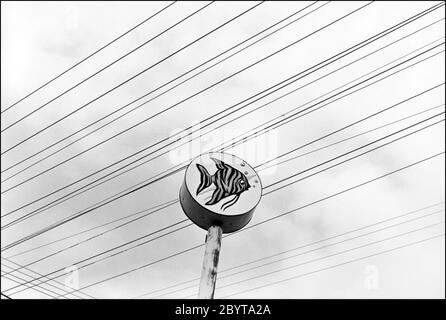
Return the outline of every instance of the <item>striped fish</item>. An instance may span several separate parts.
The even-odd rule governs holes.
[[[241,193],[249,189],[250,186],[246,177],[244,174],[231,166],[218,159],[210,158],[216,163],[217,171],[211,176],[206,169],[206,168],[199,164],[195,164],[200,173],[200,183],[197,189],[197,195],[202,191],[214,184],[216,188],[213,193],[211,198],[205,205],[213,205],[225,198],[233,195],[236,197],[220,206],[223,211],[237,202]]]

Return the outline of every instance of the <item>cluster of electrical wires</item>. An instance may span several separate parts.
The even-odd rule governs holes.
[[[264,111],[271,112],[268,120],[244,129],[242,133],[209,148],[204,152],[233,150],[279,130],[287,130],[300,119],[304,121],[353,97],[365,94],[379,84],[391,86],[391,81],[444,55],[444,36],[421,43],[412,50],[405,51],[331,89],[289,106],[286,112],[273,116],[272,108],[314,85],[318,85],[383,54],[443,24],[445,18],[436,16],[445,3],[439,2],[399,21],[311,65],[297,68],[292,74],[241,99],[181,130],[178,139],[165,136],[96,170],[7,211],[1,214],[1,233],[21,228],[49,215],[50,209],[60,208],[72,199],[82,204],[81,195],[97,192],[98,188],[160,158],[232,124]],[[194,156],[90,204],[31,232],[26,228],[11,242],[1,244],[1,277],[13,283],[2,291],[2,297],[10,299],[22,292],[31,291],[49,298],[90,299],[96,297],[85,290],[190,253],[204,247],[202,242],[156,259],[145,258],[146,262],[75,288],[68,287],[60,280],[71,266],[83,270],[112,259],[123,259],[138,248],[170,238],[193,225],[188,219],[182,218],[139,236],[118,243],[61,266],[53,266],[49,261],[112,234],[148,217],[155,219],[168,211],[181,211],[178,200],[159,201],[142,210],[124,212],[115,218],[44,241],[43,236],[53,235],[63,227],[128,198],[151,186],[158,186],[169,178],[183,172]],[[211,57],[199,61],[191,68],[150,89],[142,95],[122,105],[110,107],[105,115],[66,135],[43,145],[38,151],[25,155],[2,170],[2,197],[21,192],[21,188],[58,169],[69,170],[74,160],[106,144],[114,144],[117,138],[168,113],[180,115],[178,108],[246,72],[264,64],[295,47],[304,48],[306,41],[315,41],[318,35],[370,9],[375,3],[366,2],[343,14],[329,19],[313,30],[307,30],[283,46],[268,53],[214,82],[209,83],[129,126],[36,173],[30,171],[49,160],[143,107],[164,99],[173,90],[184,87],[194,79],[238,58],[245,51],[266,43],[321,11],[340,4],[318,1],[299,5],[298,9]],[[296,243],[294,247],[220,270],[217,291],[220,298],[236,296],[329,270],[355,262],[425,243],[444,236],[438,227],[444,224],[444,202],[437,202],[348,230],[307,244]],[[276,177],[262,188],[262,196],[266,199],[306,180],[337,169],[348,170],[350,164],[379,150],[391,152],[394,145],[434,130],[445,123],[444,102],[426,104],[422,98],[444,91],[444,80],[426,87],[421,80],[421,89],[397,101],[377,105],[374,111],[341,126],[298,144],[273,157],[253,165],[260,176],[275,166],[279,170],[309,156],[354,142],[359,144],[351,148],[305,167],[286,172],[285,177]],[[250,5],[222,23],[161,58],[135,74],[18,141],[6,146],[2,152],[2,162],[12,152],[37,139],[44,133],[81,111],[93,107],[104,98],[188,49],[207,39],[266,5],[262,0]],[[151,44],[157,39],[179,31],[183,24],[200,16],[217,4],[211,0],[119,57],[3,127],[2,135],[6,134],[69,93],[87,85],[89,81]],[[444,151],[437,150],[385,173],[290,209],[266,215],[241,230],[224,236],[233,237],[315,206],[356,190],[444,158]],[[34,95],[61,78],[69,76],[79,66],[145,24],[177,7],[186,5],[174,1],[162,7],[148,17],[2,110],[2,115],[10,114]],[[131,298],[195,297],[199,277],[146,290]],[[418,110],[368,128],[362,128],[367,122],[379,121],[379,117],[400,111],[415,103]],[[368,252],[340,262],[332,258],[362,251],[372,247],[372,253]],[[298,272],[289,277],[267,282],[269,276],[283,274],[291,270]],[[323,252],[327,247],[337,252],[306,260],[308,254]],[[321,268],[305,268],[326,260],[333,263]],[[45,272],[37,272],[36,266],[46,262]],[[262,285],[244,287],[246,283],[255,283],[260,278]],[[348,135],[333,141],[329,139],[343,133]],[[377,244],[392,243],[382,251]],[[409,240],[392,246],[395,239]],[[25,244],[30,244],[27,248],[16,249]],[[306,259],[294,264],[293,259]],[[350,134],[352,128],[361,131]],[[425,237],[425,230],[433,233]],[[346,243],[349,249],[341,249]]]

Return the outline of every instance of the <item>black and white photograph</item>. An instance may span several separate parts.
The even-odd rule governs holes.
[[[172,319],[212,318],[241,319],[247,314],[263,320],[277,312],[269,300],[445,300],[445,1],[1,1],[1,300],[5,305],[15,300],[111,300],[170,301]],[[205,300],[216,300],[216,307],[199,307]]]

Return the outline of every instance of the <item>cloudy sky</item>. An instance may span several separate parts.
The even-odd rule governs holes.
[[[177,2],[23,101],[1,113],[2,185],[2,248],[137,184],[178,166],[203,152],[226,145],[235,137],[247,135],[299,109],[323,107],[227,150],[256,166],[403,100],[412,98],[378,115],[277,159],[269,170],[258,170],[264,188],[294,174],[298,175],[267,188],[246,230],[223,238],[215,298],[445,298],[444,215],[444,154],[376,181],[254,227],[261,222],[444,151],[444,6],[310,73],[276,91],[230,114],[226,109],[373,36],[437,4],[433,2],[317,2],[250,2],[215,2],[178,24],[174,25],[210,2]],[[204,242],[206,231],[193,225],[154,239],[188,223],[184,222],[87,261],[91,262],[128,248],[130,249],[86,267],[80,261],[186,219],[179,202],[91,240],[85,240],[132,219],[127,218],[31,251],[29,250],[178,198],[185,170],[181,170],[142,189],[2,252],[2,292],[14,298],[50,298],[73,289],[62,284],[77,285],[81,292],[96,298],[172,298],[195,297],[199,283],[195,279],[200,276],[204,246],[148,266],[143,266],[198,245]],[[3,110],[171,2],[1,2],[1,106]],[[134,157],[50,196],[44,196],[165,138],[161,143],[137,155],[153,154],[135,163],[160,155],[136,168],[16,224],[9,223],[138,158]],[[20,173],[25,168],[137,105],[133,104],[38,154],[41,150],[151,91],[141,102],[155,99]],[[57,280],[18,293],[17,283],[66,267],[77,272],[59,272]],[[8,126],[173,25],[168,31],[14,125]],[[407,130],[304,173],[300,172],[412,125]],[[411,135],[320,173],[324,168],[414,131]],[[150,117],[141,124],[43,174],[40,173]],[[15,145],[88,102],[86,107],[11,149]],[[154,92],[159,87],[232,47],[233,49]],[[158,62],[245,11],[244,14],[163,61]],[[227,59],[160,96],[155,96],[228,56]],[[96,98],[148,67],[147,71],[100,98]],[[52,256],[13,273],[7,272],[59,251]],[[207,126],[200,130],[196,123],[219,113]],[[196,140],[189,141],[182,130],[192,126]],[[13,213],[8,213],[41,197],[45,198]],[[240,43],[273,25],[277,25],[244,43]],[[284,185],[312,174],[318,173],[288,186]],[[341,93],[354,92],[337,100]],[[344,142],[328,145],[353,136]]]

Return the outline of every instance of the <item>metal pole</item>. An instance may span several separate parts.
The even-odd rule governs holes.
[[[217,269],[220,251],[221,247],[222,229],[218,226],[210,226],[206,238],[206,242],[204,258],[201,276],[198,299],[213,299],[214,295],[216,281],[217,275]]]

